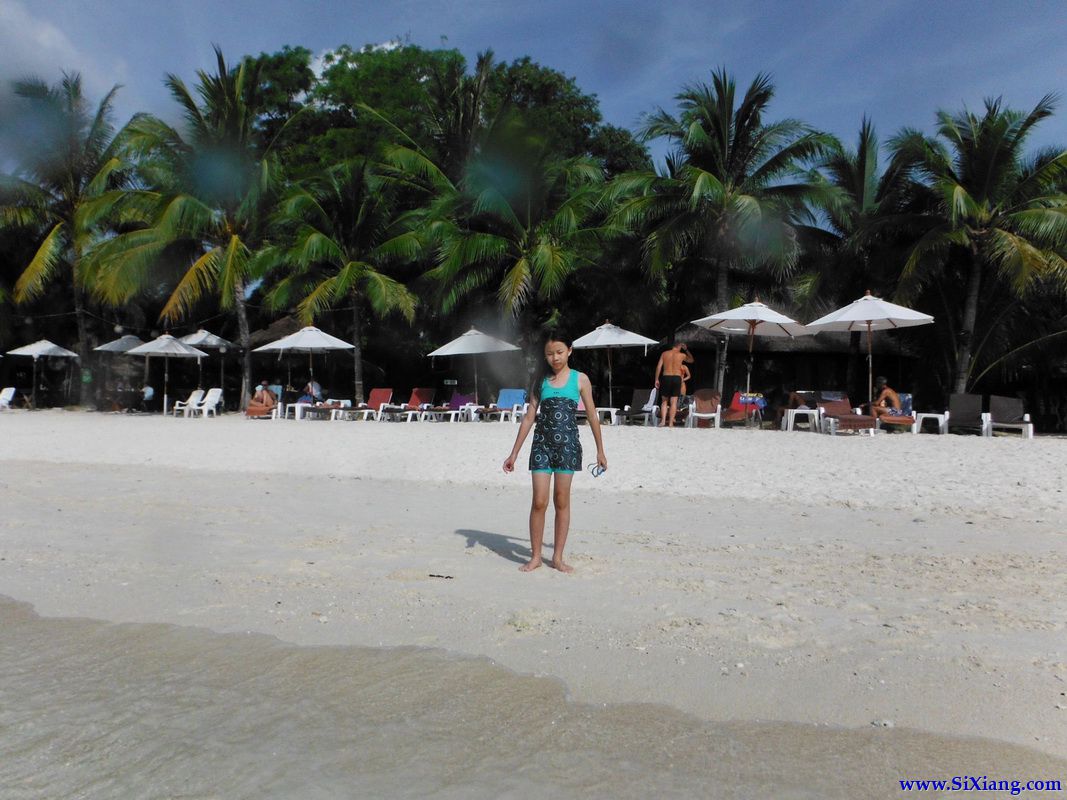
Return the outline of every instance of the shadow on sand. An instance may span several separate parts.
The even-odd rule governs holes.
[[[468,529],[460,529],[455,532],[467,539],[467,548],[472,548],[479,545],[483,546],[505,559],[521,564],[525,564],[530,560],[532,553],[525,540],[511,537],[500,534]]]

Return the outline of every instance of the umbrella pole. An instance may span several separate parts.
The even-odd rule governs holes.
[[[613,389],[612,385],[613,381],[612,374],[612,352],[611,348],[607,348],[608,371],[609,385],[609,407],[613,407]]]
[[[167,413],[168,397],[169,373],[169,356],[165,356],[165,381],[164,385],[163,408],[164,417]]]
[[[478,371],[477,354],[474,354],[474,400],[475,404],[478,404]]]
[[[313,365],[313,354],[309,351],[309,375],[312,380],[314,378]]]
[[[202,358],[197,356],[198,372],[198,388],[203,389],[202,368]]]
[[[746,395],[750,395],[751,391],[750,384],[752,367],[754,335],[755,325],[750,322],[748,342],[748,354],[746,380]]]
[[[225,363],[224,354],[220,352],[220,388],[224,388],[224,365]]]
[[[873,366],[872,343],[872,332],[871,327],[872,323],[868,320],[867,324],[868,364],[868,399],[869,397],[868,407],[869,413],[873,414]]]
[[[37,377],[37,356],[33,356],[32,376],[31,405],[34,410],[37,408],[36,403]]]

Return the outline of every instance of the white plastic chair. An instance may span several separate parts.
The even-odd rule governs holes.
[[[205,419],[212,414],[218,417],[218,408],[221,404],[222,396],[222,388],[210,388],[206,395],[200,403],[188,409],[187,416],[194,416],[199,413],[203,415]]]
[[[203,400],[205,393],[203,389],[196,389],[191,393],[186,401],[176,401],[173,405],[172,412],[175,417],[181,412],[183,416],[189,416],[190,409],[195,408]]]
[[[691,428],[696,427],[697,420],[709,420],[714,422],[714,428],[721,428],[721,402],[711,403],[711,398],[718,394],[710,390],[699,390],[693,396],[693,400],[689,407],[689,412],[685,422],[685,427]],[[709,409],[702,411],[698,409]]]
[[[14,398],[16,391],[16,387],[4,387],[0,393],[0,410],[12,408],[11,404]]]

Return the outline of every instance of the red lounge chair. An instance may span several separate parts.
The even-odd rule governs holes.
[[[391,403],[393,388],[373,388],[370,393],[367,402],[348,408],[334,409],[331,413],[331,420],[341,419],[352,420],[360,419],[364,420],[371,419],[378,419],[383,408]]]
[[[432,406],[435,390],[431,388],[414,388],[406,405],[388,405],[381,408],[378,415],[378,421],[384,421],[388,417],[395,417],[403,416],[407,422],[420,420],[423,411]]]
[[[761,419],[761,414],[757,404],[741,403],[742,395],[741,391],[734,392],[734,394],[728,407],[722,410],[720,428],[722,423],[741,422],[746,422],[751,418]]]

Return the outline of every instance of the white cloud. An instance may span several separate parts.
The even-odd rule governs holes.
[[[10,81],[32,76],[38,77],[50,83],[58,81],[63,70],[81,73],[88,97],[97,97],[108,91],[115,83],[120,83],[127,72],[125,63],[119,57],[103,61],[77,47],[63,31],[45,17],[34,14],[22,0],[0,0],[0,81],[3,85],[0,91],[6,91]]]

